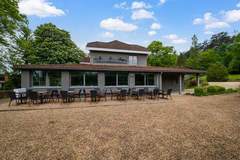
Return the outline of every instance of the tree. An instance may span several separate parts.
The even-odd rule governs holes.
[[[18,9],[18,0],[1,0],[0,3],[0,41],[0,45],[6,46],[9,44],[9,40],[10,40],[16,36],[16,32],[19,28],[21,26],[25,24],[26,18],[25,16],[21,15]]]
[[[34,32],[34,36],[35,38],[33,42],[33,46],[34,50],[30,55],[26,55],[27,59],[29,60],[28,63],[45,64],[54,64],[75,63],[79,63],[81,59],[85,56],[83,52],[77,47],[71,39],[70,34],[66,31],[58,28],[54,25],[52,23],[48,23],[38,26],[37,28]]]
[[[227,69],[224,65],[220,64],[213,64],[208,68],[207,73],[207,80],[210,81],[226,81],[228,78],[228,73]]]
[[[161,67],[176,66],[177,56],[175,52],[173,47],[163,46],[162,42],[158,41],[154,41],[148,46],[148,50],[152,53],[148,56],[148,64],[152,66],[163,66]]]
[[[192,48],[197,48],[198,46],[198,39],[196,35],[194,34],[192,38]]]

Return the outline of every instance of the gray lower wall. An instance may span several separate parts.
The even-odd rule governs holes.
[[[166,73],[156,73],[154,79],[155,87],[159,87],[159,88],[164,90],[171,89],[176,92],[179,92],[181,93],[183,90],[184,92],[184,75],[181,76],[182,80],[182,90],[181,92],[180,91],[180,74],[174,73],[176,74]],[[31,72],[29,71],[22,71],[21,76],[21,87],[23,88],[40,90],[50,88],[54,88],[52,87],[47,86],[37,87],[32,87],[31,84]],[[68,71],[63,71],[61,75],[61,87],[57,87],[55,88],[65,90],[74,89],[74,87],[71,87],[70,84],[70,75]],[[98,75],[98,88],[99,88],[103,90],[105,87],[105,79],[104,72],[99,72]],[[145,86],[135,86],[135,74],[133,73],[129,73],[129,75],[128,82],[129,80],[128,87],[131,88],[138,87],[140,88]],[[86,87],[84,88],[88,88],[90,87]],[[162,76],[162,80],[161,79]]]

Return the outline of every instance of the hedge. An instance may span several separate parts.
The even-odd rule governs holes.
[[[196,96],[200,96],[215,95],[219,94],[232,93],[237,92],[237,90],[231,89],[225,89],[224,87],[218,86],[209,86],[207,87],[198,87],[194,88],[194,95]]]

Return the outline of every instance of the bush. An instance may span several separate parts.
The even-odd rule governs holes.
[[[226,67],[221,64],[215,64],[211,65],[208,69],[207,74],[207,80],[210,81],[216,82],[219,81],[227,81],[228,77],[228,72]]]
[[[197,96],[206,96],[207,94],[207,92],[205,88],[201,87],[197,87],[195,88],[194,89],[194,95]]]
[[[211,95],[220,94],[225,93],[225,89],[226,90],[224,87],[218,86],[211,86],[207,87],[207,93]]]
[[[225,93],[233,93],[237,92],[237,90],[230,88],[228,89],[226,89]]]

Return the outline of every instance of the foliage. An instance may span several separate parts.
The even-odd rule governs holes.
[[[225,89],[224,87],[218,86],[208,86],[206,87],[198,87],[194,88],[194,95],[197,96],[203,96],[214,95],[223,94],[234,93],[238,91],[235,89]]]
[[[174,47],[163,46],[162,42],[158,41],[154,41],[148,46],[148,50],[152,53],[148,56],[148,64],[152,66],[160,66],[164,67],[171,66],[175,66],[177,61],[177,56],[173,48]]]
[[[58,28],[54,25],[50,23],[49,23],[38,26],[37,28],[34,32],[34,36],[35,38],[33,42],[33,46],[34,50],[31,55],[29,59],[29,63],[46,64],[55,64],[74,63],[79,63],[82,58],[84,57],[84,53],[77,47],[71,39],[70,34],[66,31]]]
[[[3,88],[5,90],[10,90],[16,88],[20,88],[21,86],[20,87],[21,83],[21,76],[19,72],[13,72],[8,75],[8,80],[4,83]]]
[[[226,81],[228,77],[228,72],[226,68],[226,67],[221,64],[213,64],[208,68],[207,75],[207,80],[210,81]]]
[[[220,94],[224,93],[226,89],[224,87],[218,86],[210,86],[208,87],[207,88],[207,93],[210,95]]]
[[[207,96],[207,92],[206,88],[202,87],[195,87],[194,90],[194,95],[197,96]]]
[[[228,76],[228,80],[231,81],[240,81],[240,74],[232,74]]]
[[[18,9],[18,0],[1,0],[0,3],[0,42],[0,46],[6,46],[10,43],[8,41],[16,36],[16,32],[19,28],[20,26],[24,25],[26,21],[26,17],[20,14],[19,10]]]

